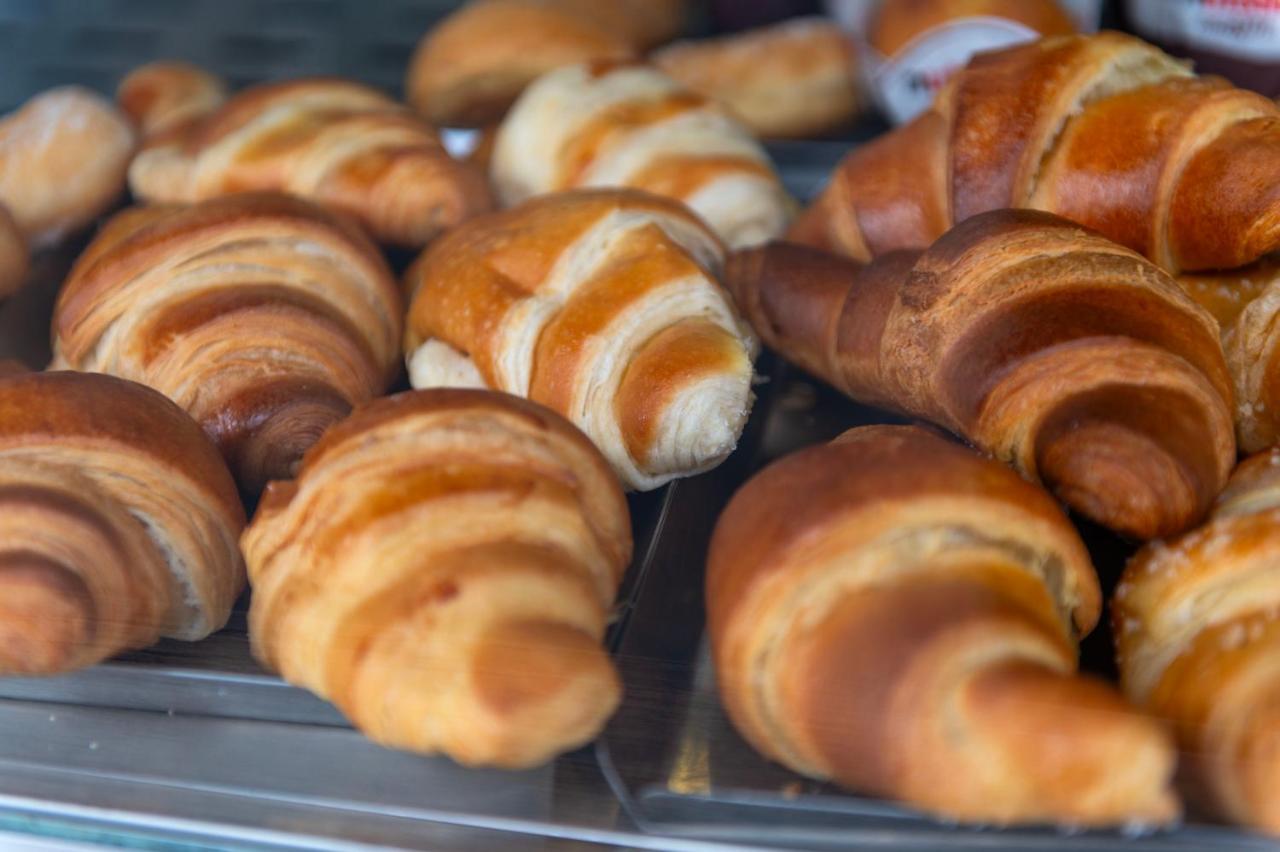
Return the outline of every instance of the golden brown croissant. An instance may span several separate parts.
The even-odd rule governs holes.
[[[0,298],[7,296],[19,289],[25,280],[29,265],[28,251],[24,237],[4,206],[0,203]]]
[[[31,99],[21,109],[0,119],[0,206],[6,207],[28,243],[35,248],[45,246],[84,226],[108,209],[124,193],[126,169],[135,147],[135,136],[126,116],[98,95],[77,86],[52,89]]]
[[[54,317],[55,365],[116,375],[160,389],[192,415],[220,447],[245,490],[256,493],[268,479],[289,477],[305,449],[355,405],[381,393],[396,374],[403,305],[394,277],[374,245],[355,226],[303,200],[271,194],[245,194],[185,207],[135,207],[112,219],[78,261],[59,296]]]
[[[755,342],[716,279],[725,249],[705,225],[678,202],[629,190],[594,190],[556,194],[467,222],[432,245],[407,274],[412,299],[405,345],[413,387],[488,387],[528,397],[564,415],[596,442],[628,488],[645,490],[715,466],[733,450],[752,404],[750,385]]]
[[[716,38],[680,41],[651,55],[652,64],[689,88],[727,105],[753,132],[765,137],[809,137],[824,134],[850,124],[861,108],[862,96],[858,83],[857,59],[850,36],[833,22],[823,17],[788,20],[776,25]]]
[[[632,548],[627,504],[604,459],[578,431],[547,409],[508,395],[472,390],[415,391],[374,402],[334,428],[310,451],[296,482],[272,483],[242,541],[254,591],[249,627],[256,656],[289,680],[333,702],[366,734],[384,745],[425,753],[444,752],[460,762],[514,768],[535,765],[592,739],[619,703],[621,684],[599,640]]]
[[[851,430],[830,444],[804,450],[768,467],[739,491],[718,522],[710,547],[707,580],[708,625],[721,696],[737,729],[762,753],[802,773],[957,819],[999,823],[1056,821],[1082,825],[1167,822],[1179,811],[1168,785],[1175,764],[1171,738],[1159,723],[1128,708],[1112,688],[1076,673],[1076,637],[1094,627],[1100,608],[1099,584],[1079,537],[1050,497],[1000,465],[916,427],[874,426]]]
[[[827,189],[793,227],[792,239],[863,259],[901,248],[923,248],[950,226],[980,212],[1009,207],[1030,207],[1051,211],[1094,228],[1171,271],[1236,268],[1280,247],[1280,107],[1261,95],[1236,88],[1217,78],[1194,78],[1185,66],[1138,39],[1116,33],[1052,38],[975,57],[940,93],[932,109],[907,125],[853,151],[837,169]]]
[[[683,201],[733,247],[763,242],[780,234],[790,218],[793,204],[773,169],[764,150],[739,121],[707,97],[695,94],[654,68],[640,64],[600,63],[563,68],[546,74],[527,89],[499,127],[492,156],[491,173],[500,199],[509,206],[536,195],[580,187],[632,187]]]
[[[1231,382],[1214,321],[1161,270],[1134,253],[1068,221],[1040,211],[1004,210],[971,217],[923,252],[893,252],[864,267],[823,251],[782,243],[738,254],[730,260],[726,281],[743,312],[768,345],[856,399],[933,420],[1041,482],[1074,509],[1124,534],[1145,538],[1182,531],[1200,519],[1227,478],[1235,459]]]
[[[623,33],[600,26],[597,21],[571,12],[545,0],[492,0],[468,3],[444,19],[424,36],[415,52],[404,83],[408,101],[426,119],[437,126],[478,127],[499,121],[524,88],[543,74],[557,68],[595,60],[616,60],[636,57],[636,47]],[[597,8],[612,5],[591,0]]]
[[[144,138],[150,139],[163,133],[173,133],[207,116],[222,106],[229,96],[224,80],[196,66],[184,62],[158,61],[139,67],[127,75],[118,86],[116,97],[120,106],[130,117]]]
[[[1206,525],[1172,542],[1151,544],[1132,559],[1115,593],[1113,615],[1123,687],[1131,698],[1174,722],[1186,755],[1184,767],[1191,792],[1223,816],[1280,834],[1280,660],[1280,587],[1276,583],[1276,567],[1280,560],[1280,451],[1273,450],[1248,458],[1233,475]]]
[[[236,542],[246,520],[226,464],[196,425],[165,397],[139,385],[110,377],[69,373],[18,374],[0,377],[0,674],[51,674],[90,665],[126,650],[151,644],[161,636],[197,640],[222,627],[244,582],[244,568]]]
[[[1237,436],[1242,452],[1253,453],[1280,443],[1280,323],[1280,255],[1267,257],[1248,267],[1230,272],[1180,275],[1179,282],[1191,297],[1213,314],[1221,326],[1225,355],[1235,383]]]
[[[442,230],[490,206],[489,190],[482,175],[449,156],[430,127],[388,97],[362,85],[337,79],[307,79],[254,86],[237,94],[215,112],[175,132],[150,137],[129,168],[129,183],[135,197],[152,202],[192,202],[234,193],[269,190],[287,192],[355,216],[379,241],[418,248]]]

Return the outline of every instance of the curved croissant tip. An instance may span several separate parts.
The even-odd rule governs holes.
[[[992,666],[971,682],[970,698],[979,717],[1011,720],[1008,726],[987,729],[1011,759],[1028,773],[1025,784],[1031,808],[1043,808],[1043,818],[1086,825],[1135,824],[1157,826],[1171,823],[1180,816],[1181,805],[1172,785],[1178,757],[1172,735],[1159,721],[1132,708],[1109,685],[1091,677],[1049,669],[1033,663],[1013,661]]]
[[[351,406],[340,398],[327,394],[300,395],[276,407],[252,426],[234,451],[234,468],[241,487],[250,494],[259,494],[271,480],[290,480],[296,475],[305,454],[330,426],[343,419],[351,412]]]
[[[1178,457],[1148,435],[1118,423],[1098,422],[1081,424],[1071,431],[1059,433],[1038,449],[1039,474],[1049,488],[1069,506],[1097,522],[1127,536],[1142,540],[1178,534],[1192,526],[1206,513],[1217,490],[1210,471],[1197,469],[1193,460]]]
[[[91,640],[92,600],[89,590],[80,578],[61,565],[32,554],[14,558],[5,558],[0,566],[0,674],[11,675],[53,674],[73,669],[77,658]]]
[[[536,742],[538,754],[523,753],[512,765],[535,766],[562,752],[585,744],[595,737],[621,701],[621,682],[605,650],[596,639],[576,627],[548,621],[520,621],[501,624],[486,631],[473,658],[472,674],[477,696],[500,734],[493,750],[495,764],[505,764],[502,755],[520,753]]]

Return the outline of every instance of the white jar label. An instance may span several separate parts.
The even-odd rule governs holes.
[[[975,17],[959,19],[926,31],[915,38],[894,57],[887,59],[869,57],[869,76],[878,103],[895,123],[905,123],[930,106],[937,92],[951,75],[964,66],[974,54],[1036,39],[1038,35],[1034,30],[1012,21],[997,17]]]
[[[1129,0],[1129,11],[1135,27],[1149,37],[1183,44],[1190,48],[1210,51],[1243,60],[1264,61],[1280,59],[1280,0]]]

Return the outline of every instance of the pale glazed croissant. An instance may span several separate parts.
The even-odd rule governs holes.
[[[1231,382],[1214,319],[1185,295],[1171,277],[1135,253],[1063,219],[1035,210],[1003,210],[971,217],[923,252],[893,252],[864,267],[819,250],[779,243],[731,257],[726,280],[744,314],[769,346],[858,400],[929,419],[962,436],[1046,486],[1078,512],[1127,535],[1146,538],[1183,531],[1201,518],[1228,477],[1235,459]]]
[[[60,295],[53,318],[55,365],[138,380],[166,394],[192,415],[220,447],[245,490],[255,493],[268,479],[289,477],[303,452],[330,425],[348,414],[352,405],[382,393],[396,373],[404,303],[385,260],[357,227],[303,200],[268,194],[246,194],[184,207],[135,207],[112,219],[75,265]]]
[[[600,63],[558,69],[545,75],[527,89],[498,128],[490,171],[501,200],[509,206],[535,195],[578,187],[626,186],[684,201],[732,247],[763,242],[782,233],[792,213],[792,204],[761,146],[731,114],[704,96],[692,92],[654,68],[638,64]]]
[[[425,753],[443,752],[463,763],[515,768],[539,764],[594,737],[620,701],[620,681],[600,643],[618,585],[631,556],[628,504],[603,458],[577,430],[547,409],[508,395],[472,390],[416,391],[376,401],[335,427],[310,451],[296,482],[271,484],[242,542],[254,588],[249,627],[255,653],[263,663],[336,704],[360,730],[383,745]]]
[[[528,397],[564,415],[596,442],[628,488],[644,490],[713,467],[733,450],[752,403],[750,387],[755,342],[714,276],[722,266],[724,247],[700,220],[677,202],[629,190],[582,190],[535,199],[509,210],[474,219],[445,235],[425,252],[406,277],[412,299],[405,344],[413,387],[459,386],[488,387]]]
[[[1114,596],[1113,615],[1123,685],[1129,697],[1175,723],[1186,756],[1184,766],[1191,793],[1225,817],[1280,835],[1280,629],[1280,586],[1276,582],[1280,553],[1280,451],[1273,450],[1248,458],[1235,472],[1206,525],[1172,542],[1151,544],[1132,559]]]
[[[43,247],[82,227],[107,210],[124,193],[126,169],[135,147],[135,135],[126,116],[98,95],[76,86],[52,89],[31,99],[22,108],[0,120],[0,205],[6,207],[30,246]]]
[[[1191,297],[1213,314],[1221,326],[1225,355],[1235,383],[1237,436],[1242,452],[1255,453],[1280,442],[1280,322],[1280,256],[1270,256],[1254,264],[1233,272],[1188,274],[1179,277],[1179,282]]]
[[[1161,725],[1129,708],[1109,686],[1077,674],[1075,637],[1092,629],[1101,610],[1099,584],[1080,538],[1048,495],[1000,465],[916,427],[874,426],[850,430],[833,443],[804,450],[769,466],[736,494],[717,524],[707,562],[708,627],[721,695],[734,725],[759,751],[799,772],[957,819],[995,823],[1060,822],[1082,825],[1168,822],[1179,812],[1169,786],[1175,762],[1171,738]]]
[[[151,644],[162,635],[196,641],[223,626],[244,583],[244,570],[236,540],[246,522],[234,484],[221,458],[194,422],[161,395],[139,385],[105,376],[69,373],[9,374],[0,377],[0,674],[50,674],[87,666],[126,650]]]
[[[146,140],[164,133],[173,133],[202,119],[222,106],[228,98],[227,86],[222,79],[196,66],[184,62],[158,61],[137,68],[123,79],[117,89],[116,98],[123,111],[128,114]]]
[[[149,138],[129,168],[129,184],[136,198],[154,202],[192,202],[239,192],[269,190],[288,192],[355,216],[379,241],[419,248],[442,230],[490,206],[488,186],[480,173],[448,156],[431,128],[387,96],[362,85],[337,79],[305,79],[254,86],[241,92],[211,114],[172,133],[160,133]],[[161,75],[159,86],[173,83]]]
[[[1280,108],[1262,95],[1234,88],[1219,78],[1194,78],[1186,66],[1137,39],[1111,32],[1096,35],[1059,37],[976,56],[940,93],[933,108],[905,126],[853,151],[837,169],[827,189],[794,226],[790,238],[864,260],[895,249],[925,247],[952,225],[980,212],[1012,206],[1049,210],[1086,225],[1139,252],[1169,271],[1236,268],[1280,247]]]
[[[0,298],[7,296],[19,289],[25,280],[29,265],[28,251],[24,237],[4,206],[0,203]]]

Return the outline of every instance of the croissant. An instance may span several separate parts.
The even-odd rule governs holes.
[[[108,209],[121,195],[125,186],[125,173],[135,146],[135,136],[127,118],[97,94],[78,87],[65,87],[48,90],[27,102],[21,109],[0,119],[0,205],[5,207],[29,245],[42,248],[85,226]]]
[[[737,254],[729,262],[726,280],[741,310],[769,346],[856,399],[934,421],[1042,483],[1078,512],[1126,535],[1147,538],[1183,531],[1201,518],[1224,483],[1235,460],[1231,383],[1215,322],[1161,270],[1134,253],[1072,223],[1040,211],[1006,210],[972,216],[923,252],[891,252],[865,267],[822,251],[781,243]]]
[[[627,488],[644,490],[715,466],[733,450],[751,407],[752,360],[756,344],[714,276],[723,263],[723,246],[703,223],[677,202],[628,190],[594,190],[552,195],[464,223],[431,246],[409,271],[406,285],[412,297],[405,343],[410,377],[414,388],[444,386],[487,387],[527,397],[564,415],[596,442]]]
[[[10,295],[21,287],[26,277],[29,266],[28,252],[24,237],[4,206],[0,203],[0,298]]]
[[[268,479],[290,477],[302,453],[332,423],[346,416],[353,405],[381,393],[396,374],[403,305],[394,277],[374,245],[354,226],[300,199],[266,194],[245,194],[185,207],[130,208],[110,221],[74,266],[56,304],[53,323],[55,365],[77,370],[108,373],[146,384],[168,395],[197,420],[223,452],[244,490],[255,494]]]
[[[196,66],[184,62],[160,61],[141,66],[127,75],[117,88],[116,98],[122,110],[127,113],[146,140],[164,133],[178,132],[214,112],[224,104],[229,96],[225,82],[216,76]]]
[[[632,546],[627,503],[601,455],[577,430],[547,409],[507,395],[471,390],[409,392],[374,402],[328,432],[307,456],[296,482],[272,483],[242,541],[254,590],[249,625],[254,652],[264,664],[337,705],[360,730],[383,745],[424,753],[442,752],[465,764],[514,768],[534,766],[592,739],[620,702],[620,682],[600,642]]]
[[[596,20],[573,13],[548,0],[491,0],[467,3],[440,22],[423,37],[415,52],[404,83],[408,102],[422,115],[436,126],[481,127],[499,121],[524,88],[547,71],[588,61],[635,58],[637,49],[622,33],[602,27]],[[612,4],[592,1],[597,8],[606,8]]]
[[[710,546],[706,584],[709,632],[720,693],[733,724],[756,749],[796,771],[957,819],[1003,824],[1050,821],[1087,825],[1127,822],[1158,824],[1174,819],[1179,807],[1168,785],[1175,765],[1172,739],[1158,722],[1134,712],[1108,685],[1076,674],[1076,636],[1092,629],[1101,609],[1098,581],[1079,536],[1048,495],[1005,468],[917,427],[877,426],[854,429],[829,444],[800,451],[764,469],[735,495],[717,524]]]
[[[864,260],[895,249],[925,247],[952,225],[980,212],[1009,207],[1030,207],[1054,212],[1091,227],[1172,271],[1239,268],[1280,246],[1280,107],[1261,95],[1232,87],[1220,78],[1194,78],[1186,66],[1139,40],[1116,32],[1058,37],[977,56],[941,91],[930,112],[846,156],[817,202],[793,225],[791,239]]]
[[[792,212],[792,203],[759,143],[731,114],[702,95],[693,93],[654,68],[636,64],[598,63],[558,69],[541,77],[522,94],[498,129],[492,156],[491,173],[501,202],[510,206],[532,196],[577,187],[626,186],[684,201],[732,247],[763,242],[783,233]]]
[[[413,247],[422,246],[441,231],[490,206],[489,190],[482,175],[447,155],[433,130],[391,99],[363,85],[335,79],[305,79],[255,86],[238,93],[215,112],[172,133],[160,133],[149,138],[129,168],[129,184],[136,198],[152,202],[193,202],[244,191],[283,191],[355,216],[380,242]]]
[[[52,674],[91,665],[126,650],[151,644],[162,635],[195,641],[224,626],[245,575],[236,540],[246,522],[234,484],[221,458],[196,425],[164,397],[144,387],[107,376],[12,371],[0,377],[0,674]]]
[[[850,124],[861,108],[863,97],[858,84],[857,56],[847,32],[825,17],[808,17],[721,37],[678,42],[651,55],[652,64],[684,85],[728,106],[752,131],[762,136],[804,138],[824,134]]]
[[[1213,314],[1221,326],[1225,353],[1235,386],[1237,437],[1242,452],[1254,453],[1280,443],[1280,333],[1276,321],[1280,308],[1280,259],[1280,255],[1266,257],[1254,265],[1230,272],[1180,275],[1179,282],[1193,299]]]
[[[1280,834],[1280,763],[1275,759],[1280,726],[1280,601],[1274,579],[1280,552],[1280,451],[1273,450],[1250,457],[1236,470],[1206,525],[1174,541],[1149,545],[1131,560],[1114,595],[1113,615],[1123,687],[1131,698],[1173,721],[1186,755],[1185,772],[1192,795],[1227,818]]]

